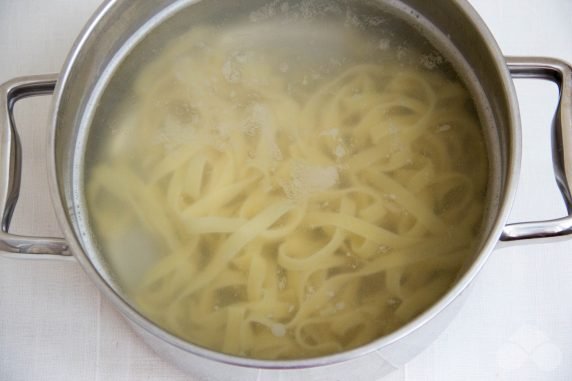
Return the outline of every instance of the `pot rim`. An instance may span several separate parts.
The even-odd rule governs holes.
[[[377,351],[394,343],[416,331],[431,320],[462,294],[479,272],[498,242],[512,206],[517,187],[521,158],[521,134],[520,115],[514,86],[503,55],[491,32],[474,8],[465,0],[454,0],[480,34],[492,55],[501,80],[500,87],[504,88],[509,107],[510,131],[507,141],[507,169],[504,188],[497,218],[492,227],[483,247],[463,276],[458,279],[452,288],[428,309],[414,319],[395,331],[359,347],[346,351],[320,357],[291,360],[262,360],[235,356],[207,349],[186,341],[171,334],[161,328],[137,311],[106,282],[84,251],[64,207],[66,197],[60,192],[59,179],[56,161],[56,140],[58,121],[58,111],[63,101],[62,96],[70,80],[70,74],[82,49],[100,21],[115,5],[124,0],[106,0],[96,11],[80,33],[66,59],[59,76],[52,101],[48,142],[48,151],[50,156],[48,160],[49,186],[56,217],[73,254],[87,275],[105,297],[128,319],[153,336],[182,350],[209,360],[244,367],[268,369],[292,369],[316,367],[344,362]],[[201,0],[191,0],[185,4],[191,4]]]

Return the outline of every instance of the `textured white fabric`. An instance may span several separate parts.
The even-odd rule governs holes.
[[[555,244],[527,245],[495,251],[483,270],[466,305],[444,334],[421,355],[383,380],[417,381],[434,380],[572,380],[572,261],[572,241]],[[18,381],[191,380],[188,376],[160,359],[135,336],[108,303],[103,300],[77,264],[43,261],[22,261],[0,258],[0,381]],[[15,76],[58,71],[76,35],[99,4],[99,0],[0,0],[0,83]],[[506,55],[549,55],[572,61],[572,0],[470,0],[489,26]],[[552,177],[549,150],[549,125],[556,102],[556,87],[542,82],[521,80],[517,84],[522,114],[524,135],[523,169],[518,196],[511,221],[560,216],[564,210]],[[17,109],[17,120],[24,147],[24,174],[21,199],[13,225],[15,231],[30,234],[59,235],[48,192],[45,167],[46,155],[46,122],[49,98],[39,98],[23,102]]]

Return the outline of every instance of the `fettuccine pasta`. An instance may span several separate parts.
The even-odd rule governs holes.
[[[418,315],[447,291],[474,245],[481,222],[487,182],[487,161],[480,127],[468,92],[456,79],[421,65],[400,64],[398,60],[355,60],[334,66],[327,74],[312,77],[294,64],[279,63],[264,47],[257,50],[254,35],[262,30],[195,28],[170,43],[138,76],[132,90],[135,98],[114,119],[108,145],[89,172],[86,182],[88,208],[101,247],[112,261],[123,256],[137,257],[138,246],[151,247],[151,259],[141,254],[144,270],[126,287],[139,311],[172,333],[201,346],[235,355],[266,359],[306,358],[351,349],[391,332]],[[348,55],[364,50],[356,36],[356,40],[346,46]],[[129,268],[138,267],[134,258]]]

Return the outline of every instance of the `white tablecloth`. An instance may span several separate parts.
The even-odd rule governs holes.
[[[397,381],[438,380],[572,380],[572,241],[540,245],[529,244],[495,251],[483,270],[471,296],[459,315],[442,336],[419,356],[383,380]],[[92,381],[187,380],[191,379],[159,358],[136,337],[107,302],[103,300],[77,264],[48,261],[23,261],[0,258],[0,381],[37,380],[48,381],[81,380]],[[98,5],[100,0],[0,0],[0,82],[16,76],[58,71],[76,35]],[[505,55],[543,55],[559,57],[572,63],[572,0],[470,0],[492,31]],[[524,135],[523,169],[519,190],[511,221],[560,216],[565,211],[552,176],[549,148],[549,127],[556,100],[556,87],[545,82],[520,80],[517,85],[522,111]],[[48,192],[45,167],[48,98],[39,98],[23,102],[17,108],[17,119],[24,146],[24,174],[21,199],[13,225],[13,231],[30,234],[59,235]]]

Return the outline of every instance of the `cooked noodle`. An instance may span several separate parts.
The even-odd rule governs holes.
[[[471,252],[482,217],[488,169],[478,120],[471,108],[469,93],[458,83],[439,72],[393,62],[352,64],[314,86],[292,87],[283,69],[262,52],[238,53],[234,47],[242,34],[197,27],[171,44],[143,71],[134,86],[135,101],[118,117],[107,151],[91,170],[87,182],[87,203],[101,243],[120,240],[136,227],[156,241],[158,257],[130,290],[136,305],[145,315],[169,331],[198,345],[232,354],[267,359],[302,358],[342,351],[371,341],[400,327],[425,309],[448,290],[463,262]],[[117,250],[106,249],[109,257],[124,255],[130,246]]]

